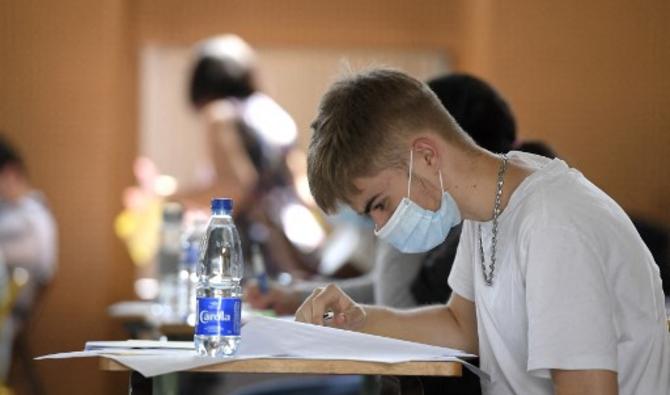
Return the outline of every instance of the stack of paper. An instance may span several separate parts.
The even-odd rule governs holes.
[[[134,340],[115,342],[88,342],[84,351],[47,355],[37,359],[47,359],[99,356],[110,358],[142,374],[147,377],[236,360],[259,358],[284,358],[326,360],[349,360],[385,363],[395,363],[411,361],[454,361],[461,357],[475,357],[462,351],[342,330],[264,317],[255,317],[242,327],[242,340],[237,354],[233,357],[210,358],[196,356],[192,342],[138,341]]]

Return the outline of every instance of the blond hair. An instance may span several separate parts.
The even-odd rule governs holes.
[[[308,153],[308,176],[310,189],[317,204],[326,212],[333,212],[339,202],[350,204],[352,196],[361,192],[353,183],[356,178],[373,176],[385,168],[407,168],[409,146],[405,146],[407,139],[413,134],[429,130],[443,137],[446,141],[466,147],[474,146],[473,142],[460,128],[430,89],[423,83],[401,72],[387,69],[373,69],[345,77],[334,83],[323,97],[320,103],[317,116],[312,125],[313,132]]]

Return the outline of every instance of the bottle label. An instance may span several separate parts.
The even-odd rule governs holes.
[[[241,323],[241,302],[240,298],[198,298],[197,303],[197,319],[195,331],[195,335],[220,336],[239,336]]]

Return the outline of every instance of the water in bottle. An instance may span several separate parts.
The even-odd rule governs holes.
[[[203,356],[232,356],[237,350],[240,340],[241,312],[241,282],[243,270],[243,259],[240,238],[232,218],[233,200],[224,198],[214,198],[211,205],[212,214],[208,223],[198,266],[197,301],[197,310],[194,340],[196,352]]]

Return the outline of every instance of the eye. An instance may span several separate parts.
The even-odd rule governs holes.
[[[373,210],[383,210],[385,206],[385,199],[384,199],[382,200],[381,200],[373,206]]]

